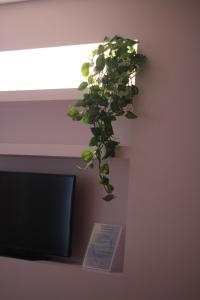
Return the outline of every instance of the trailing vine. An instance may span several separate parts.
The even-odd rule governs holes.
[[[84,168],[93,167],[96,160],[98,164],[99,179],[100,184],[104,187],[106,194],[103,198],[106,201],[110,201],[115,197],[113,193],[114,188],[109,179],[109,168],[108,159],[116,156],[116,147],[120,144],[119,140],[115,138],[112,123],[119,117],[124,116],[129,119],[134,119],[137,117],[133,110],[134,98],[139,92],[138,88],[134,83],[134,79],[136,74],[140,69],[145,60],[145,56],[141,54],[136,53],[135,46],[138,42],[127,38],[116,36],[110,39],[106,37],[103,42],[92,53],[89,61],[84,63],[81,68],[82,74],[86,79],[79,85],[78,89],[82,91],[86,89],[86,93],[83,95],[82,99],[78,100],[74,106],[70,106],[67,113],[69,117],[76,121],[82,120],[90,128],[92,135],[89,143],[90,149],[83,151],[81,157],[86,163]]]

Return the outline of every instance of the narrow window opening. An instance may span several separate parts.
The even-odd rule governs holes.
[[[88,57],[91,52],[98,47],[98,44],[83,44],[79,45],[75,45],[54,47],[29,49],[10,51],[0,51],[0,91],[16,91],[39,90],[66,89],[77,88],[83,78],[81,74],[81,65],[86,61],[88,61]]]

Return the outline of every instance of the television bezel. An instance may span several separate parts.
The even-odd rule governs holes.
[[[52,173],[43,172],[23,171],[13,171],[7,170],[9,171],[0,171],[0,175],[3,174],[7,174],[9,173],[17,175],[24,175],[28,174],[33,175],[44,175],[53,176],[70,177],[73,179],[72,188],[72,193],[70,205],[69,226],[70,227],[69,232],[68,243],[68,247],[66,255],[57,255],[50,253],[43,253],[43,252],[39,250],[39,251],[34,250],[34,251],[27,250],[26,248],[19,248],[21,247],[12,248],[4,246],[1,246],[1,242],[0,245],[0,256],[16,258],[22,259],[33,260],[58,260],[67,259],[71,257],[72,253],[72,245],[73,217],[74,203],[75,195],[76,175],[73,174],[57,173],[50,172]]]

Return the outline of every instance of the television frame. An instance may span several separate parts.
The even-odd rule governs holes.
[[[54,253],[47,252],[49,251],[38,250],[34,249],[34,250],[27,249],[26,247],[22,248],[18,247],[16,243],[15,247],[5,246],[1,245],[1,239],[0,242],[0,256],[19,258],[33,260],[43,260],[47,259],[60,260],[65,259],[70,257],[72,253],[72,232],[73,212],[74,200],[75,196],[75,192],[76,176],[74,175],[56,173],[32,172],[27,171],[23,172],[19,171],[0,171],[0,179],[1,181],[1,176],[5,175],[10,176],[23,176],[23,177],[27,175],[33,178],[37,178],[41,175],[47,178],[51,178],[51,179],[60,177],[61,178],[71,178],[71,187],[70,185],[71,190],[67,200],[68,204],[67,204],[70,211],[68,213],[68,221],[67,219],[68,227],[68,233],[66,237],[67,251],[62,255]],[[1,189],[0,194],[1,196]],[[1,226],[1,220],[0,223]]]

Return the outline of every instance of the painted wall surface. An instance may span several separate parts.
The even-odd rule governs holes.
[[[120,274],[108,274],[83,270],[75,266],[55,263],[31,262],[12,259],[0,258],[0,299],[5,300],[23,299],[40,300],[68,299],[73,300],[107,299],[146,300],[200,300],[199,273],[200,260],[199,255],[200,248],[199,231],[200,222],[199,215],[200,175],[198,155],[200,151],[199,134],[199,52],[200,48],[199,35],[199,1],[193,0],[186,2],[178,0],[170,1],[158,0],[107,1],[83,0],[34,0],[29,2],[0,6],[0,49],[4,50],[95,42],[101,41],[105,35],[110,36],[116,34],[140,39],[140,48],[148,57],[148,63],[144,72],[137,78],[141,91],[136,108],[139,118],[133,122],[120,121],[116,127],[117,134],[121,135],[123,143],[131,145],[133,150],[130,162],[128,201],[124,215],[126,219],[126,239],[124,272]],[[86,143],[88,139],[88,131],[64,121],[64,117],[58,118],[63,103],[51,104],[40,103],[36,105],[32,103],[28,104],[22,102],[13,104],[0,103],[0,142],[10,142],[67,143],[65,133],[70,132],[68,125],[73,129],[74,135],[68,135],[68,141],[75,144]],[[108,217],[119,213],[110,210]],[[1,164],[6,162],[1,157]]]

